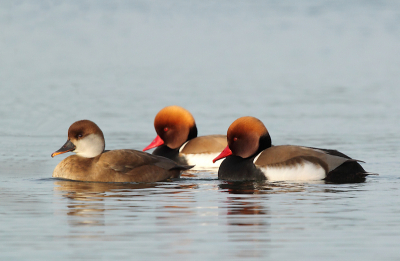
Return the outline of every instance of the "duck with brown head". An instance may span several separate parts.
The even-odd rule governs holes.
[[[229,128],[227,134],[228,145],[214,161],[224,158],[226,158],[221,164],[218,173],[218,179],[238,181],[245,180],[295,181],[300,181],[323,180],[336,183],[362,182],[368,174],[357,161],[338,151],[290,145],[276,146],[272,146],[270,136],[266,128],[262,122],[256,118],[252,117],[241,117],[232,123]]]
[[[191,166],[181,166],[169,159],[134,150],[130,150],[126,149],[120,150],[105,151],[105,142],[103,133],[99,127],[93,122],[88,120],[83,120],[75,122],[71,125],[68,131],[68,140],[60,149],[51,155],[53,157],[70,151],[77,153],[66,158],[57,165],[53,173],[53,177],[82,181],[109,182],[153,182],[165,180],[171,178],[179,178],[181,170],[191,169]]]
[[[157,147],[152,154],[169,158],[181,164],[195,165],[194,169],[207,169],[217,168],[219,163],[213,164],[212,161],[227,144],[226,135],[210,135],[197,137],[197,128],[194,118],[190,112],[179,106],[168,106],[159,111],[154,120],[154,125],[157,135],[157,137],[142,151]]]

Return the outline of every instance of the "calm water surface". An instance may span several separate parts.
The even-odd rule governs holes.
[[[276,260],[400,260],[400,175],[399,171],[400,119],[400,5],[391,1],[292,1],[281,3],[274,1],[163,2],[131,1],[6,1],[0,3],[0,142],[2,149],[0,156],[0,260],[161,260],[271,259]],[[154,139],[153,118],[160,109],[170,104],[178,104],[190,110],[196,119],[200,135],[225,133],[231,122],[240,116],[251,115],[260,118],[269,130],[274,144],[294,144],[336,149],[365,162],[365,169],[380,175],[369,177],[365,183],[336,185],[321,182],[299,183],[230,183],[218,180],[214,171],[185,172],[180,180],[145,184],[114,184],[65,181],[51,178],[53,169],[67,154],[51,158],[50,154],[63,145],[67,137],[67,129],[76,120],[91,119],[104,131],[107,149],[131,148],[141,149]]]

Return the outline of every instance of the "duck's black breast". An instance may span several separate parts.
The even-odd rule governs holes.
[[[235,181],[256,180],[266,180],[266,176],[253,164],[254,157],[246,158],[244,159],[238,156],[231,155],[225,158],[221,164],[218,173],[218,179],[225,180]]]
[[[165,157],[170,159],[181,165],[186,165],[188,164],[185,159],[185,158],[179,155],[179,148],[175,149],[172,149],[165,145],[161,145],[154,150],[152,154],[155,155]]]

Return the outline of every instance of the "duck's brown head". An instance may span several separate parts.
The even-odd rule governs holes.
[[[154,126],[158,136],[154,139],[152,143],[142,150],[144,151],[164,144],[170,148],[173,149],[179,148],[181,146],[187,141],[196,137],[197,137],[197,129],[196,124],[194,118],[190,112],[183,108],[175,105],[166,107],[159,111],[155,118],[154,122]]]
[[[79,156],[90,158],[95,157],[99,155],[104,151],[105,147],[105,142],[103,133],[99,127],[93,122],[88,120],[81,120],[76,122],[71,125],[68,131],[68,140],[58,151],[54,152],[51,156],[53,157],[57,155],[65,153],[70,151],[75,152]]]
[[[245,116],[237,119],[232,123],[228,129],[227,133],[227,137],[228,145],[220,155],[213,160],[214,162],[218,160],[226,157],[232,154],[244,158],[250,157],[271,146],[271,139],[267,129],[263,123],[258,119],[254,117],[249,116]]]

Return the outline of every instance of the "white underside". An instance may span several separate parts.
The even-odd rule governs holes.
[[[218,153],[205,153],[201,154],[181,154],[185,159],[186,160],[188,165],[196,165],[190,170],[204,170],[206,169],[217,170],[223,160],[220,160],[214,163],[212,162],[214,158],[215,158],[220,154]]]
[[[325,178],[325,170],[320,166],[306,161],[304,164],[299,164],[295,166],[291,167],[259,167],[269,181],[303,181],[320,180]]]

